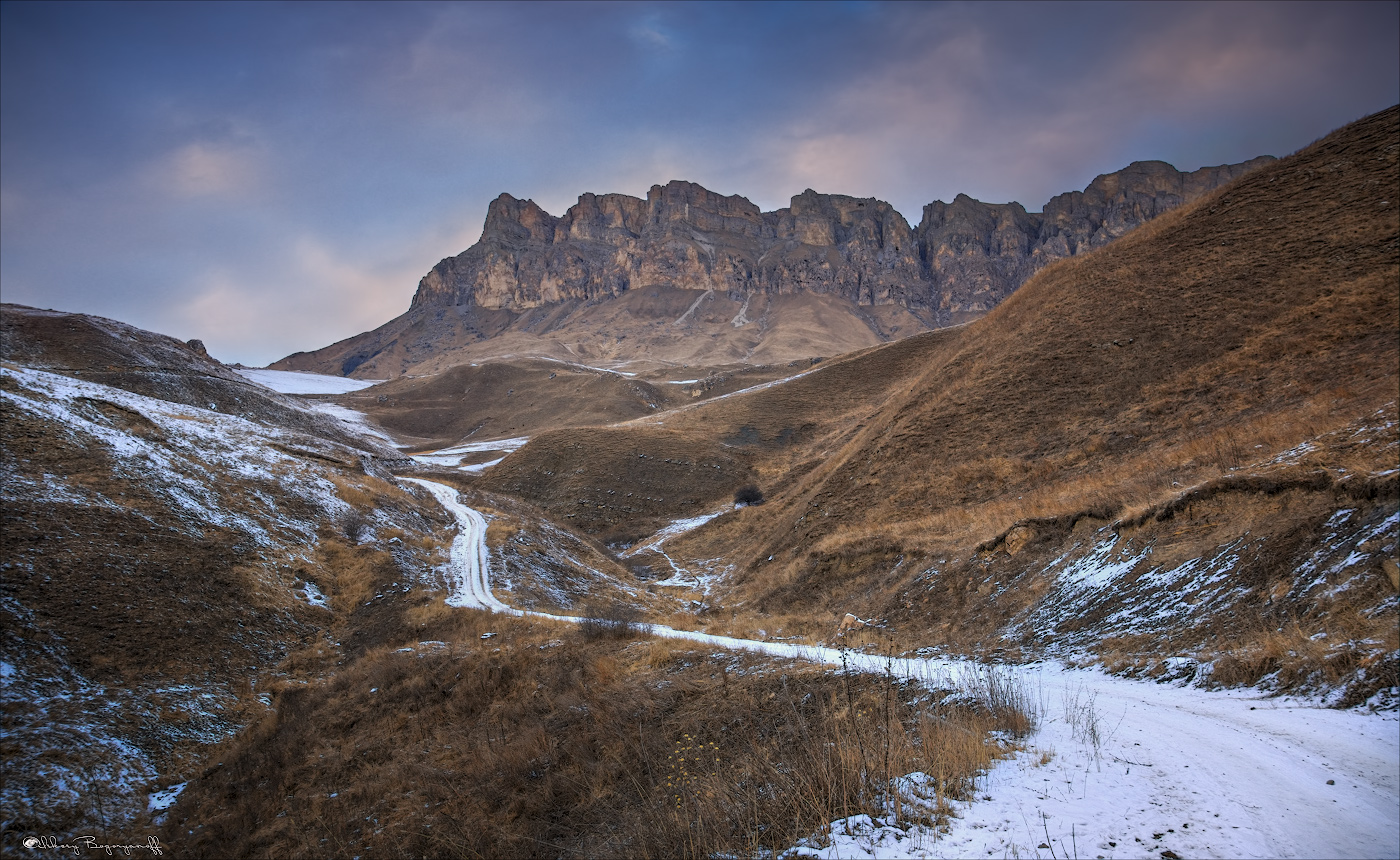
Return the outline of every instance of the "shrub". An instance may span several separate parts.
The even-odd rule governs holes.
[[[634,607],[621,604],[612,604],[605,607],[591,606],[585,608],[586,616],[580,623],[580,630],[587,641],[606,638],[623,639],[637,638],[644,632],[639,613]]]
[[[369,518],[361,510],[351,507],[341,519],[340,525],[345,538],[351,542],[357,544],[361,542],[365,531],[372,528]]]
[[[762,492],[758,486],[753,484],[748,484],[735,491],[734,498],[735,505],[743,506],[762,505],[765,500]]]

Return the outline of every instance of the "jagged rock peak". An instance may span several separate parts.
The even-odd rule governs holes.
[[[1028,212],[1020,203],[988,204],[959,193],[950,204],[938,201],[926,205],[915,229],[886,201],[806,190],[792,198],[789,207],[766,213],[741,195],[723,195],[682,179],[651,187],[645,199],[619,194],[584,194],[561,217],[550,215],[533,202],[502,194],[491,202],[480,242],[458,256],[442,260],[421,282],[412,307],[472,305],[516,312],[573,299],[592,300],[654,285],[736,294],[812,292],[838,294],[859,304],[893,304],[931,313],[936,324],[986,312],[1047,263],[1106,244],[1139,224],[1204,194],[1273,159],[1266,156],[1240,164],[1208,167],[1186,174],[1161,161],[1135,162],[1122,170],[1099,176],[1084,189],[1055,196],[1040,212]]]
[[[494,241],[510,243],[534,242],[547,244],[553,241],[558,220],[546,212],[531,200],[520,200],[506,193],[502,193],[489,204],[481,241]]]

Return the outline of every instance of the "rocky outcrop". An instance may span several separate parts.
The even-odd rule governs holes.
[[[1162,162],[1141,162],[1095,179],[1086,189],[1056,196],[1037,214],[1016,203],[986,204],[963,195],[928,204],[914,228],[886,201],[803,191],[784,209],[766,213],[742,196],[724,196],[683,180],[652,187],[645,199],[619,194],[585,194],[559,218],[532,202],[503,194],[490,203],[481,240],[457,256],[444,259],[421,280],[409,311],[382,326],[318,350],[287,356],[272,367],[378,378],[500,355],[533,355],[602,361],[652,359],[680,363],[781,362],[858,348],[982,316],[1047,264],[1103,245],[1150,219],[1207,193],[1271,159],[1183,173]]]
[[[811,292],[835,294],[862,305],[895,305],[931,313],[931,318],[945,323],[986,312],[1047,263],[1101,246],[1154,217],[1206,193],[1273,159],[1265,158],[1183,174],[1164,162],[1137,162],[1118,172],[1097,177],[1086,189],[1056,196],[1038,213],[1029,213],[1019,203],[987,204],[959,194],[952,203],[929,203],[915,229],[885,201],[803,191],[787,208],[765,213],[742,196],[723,196],[684,180],[652,187],[645,200],[618,194],[585,194],[561,217],[554,217],[532,202],[503,194],[490,204],[481,240],[462,254],[441,261],[420,283],[412,308],[466,305],[517,312],[571,300],[590,301],[649,286],[722,291],[733,296]]]

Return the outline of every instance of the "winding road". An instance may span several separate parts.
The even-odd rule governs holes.
[[[991,671],[1016,684],[1039,714],[1039,728],[1024,752],[999,764],[984,778],[978,800],[962,809],[948,834],[911,838],[909,832],[877,827],[818,849],[798,849],[799,855],[823,857],[957,856],[1080,857],[1400,857],[1400,724],[1395,715],[1333,710],[1289,698],[1264,698],[1255,690],[1212,691],[1117,678],[1098,671],[1041,664],[990,669],[970,662],[935,659],[895,659],[846,651],[845,660],[854,668],[965,688]],[[485,517],[457,500],[457,490],[430,480],[403,478],[426,488],[455,516],[460,530],[451,548],[449,605],[571,621],[579,619],[518,610],[501,603],[491,593]],[[654,635],[840,666],[843,654],[836,649],[722,637],[652,625]]]

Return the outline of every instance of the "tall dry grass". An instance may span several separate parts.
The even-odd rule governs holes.
[[[289,686],[278,694],[275,714],[226,746],[210,769],[187,789],[161,837],[179,851],[247,856],[360,855],[498,857],[529,856],[768,856],[822,830],[827,822],[861,813],[934,823],[974,790],[976,777],[1028,727],[1027,718],[1004,688],[973,690],[958,696],[880,675],[840,674],[752,657],[695,650],[673,642],[591,637],[577,629],[463,611],[444,612],[425,607],[412,614],[424,643],[377,648],[321,684]],[[929,774],[923,799],[900,790],[899,778],[914,771]]]

